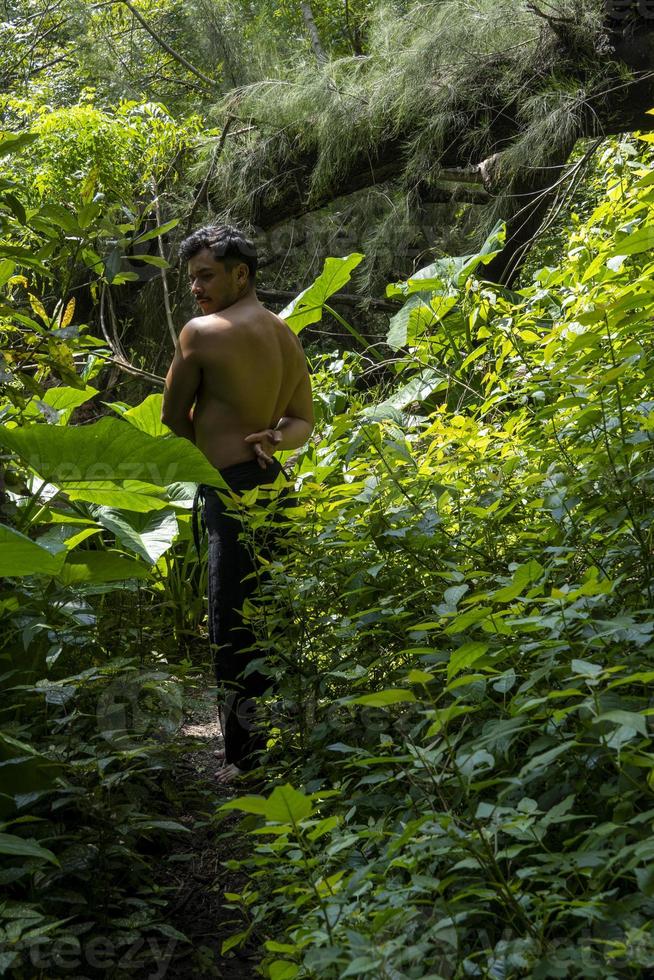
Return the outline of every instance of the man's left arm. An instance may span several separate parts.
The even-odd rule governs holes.
[[[314,427],[314,417],[310,377],[305,367],[304,374],[291,397],[284,413],[274,429],[268,429],[248,435],[245,439],[252,447],[260,467],[264,469],[273,462],[274,453],[280,450],[287,450],[299,448],[307,441]]]
[[[176,351],[165,381],[162,408],[162,421],[177,435],[195,442],[195,435],[192,417],[192,411],[201,380],[201,370],[198,357],[196,339],[197,330],[190,320],[181,331]]]

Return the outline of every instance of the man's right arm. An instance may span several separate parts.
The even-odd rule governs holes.
[[[195,442],[195,437],[192,416],[192,411],[201,380],[201,371],[198,358],[196,330],[192,320],[181,330],[175,354],[166,378],[162,406],[162,421],[176,434]]]

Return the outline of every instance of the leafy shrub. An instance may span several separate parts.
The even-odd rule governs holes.
[[[408,298],[390,331],[402,387],[375,404],[366,404],[351,377],[363,369],[354,358],[324,364],[318,387],[324,418],[317,441],[304,454],[297,472],[297,502],[286,560],[273,570],[273,587],[294,609],[279,670],[287,704],[297,706],[278,720],[277,786],[269,796],[239,797],[226,806],[249,814],[242,827],[255,834],[249,886],[232,901],[266,941],[265,975],[271,977],[645,977],[653,954],[651,684],[654,674],[651,585],[652,473],[652,174],[645,151],[606,176],[608,190],[594,211],[571,232],[564,262],[538,271],[534,283],[512,294],[471,274],[469,260],[442,260],[391,290]],[[283,662],[298,665],[291,680]]]
[[[178,480],[213,475],[203,456],[187,443],[181,443],[160,425],[160,395],[134,407],[115,405],[118,415],[82,426],[71,426],[72,413],[99,394],[95,382],[108,350],[77,318],[77,303],[67,295],[70,268],[97,243],[139,238],[138,221],[115,225],[102,201],[92,202],[87,191],[75,205],[31,200],[17,169],[0,183],[0,267],[2,355],[0,379],[0,441],[3,477],[0,498],[0,688],[2,695],[0,746],[0,883],[0,974],[20,978],[65,974],[76,968],[117,977],[164,968],[187,940],[166,921],[166,893],[157,883],[159,855],[168,835],[188,832],[168,815],[176,792],[170,781],[171,756],[162,745],[182,722],[182,685],[190,669],[184,644],[200,617],[200,605],[179,601],[194,584],[202,591],[189,528],[194,487]],[[37,143],[34,134],[4,134],[0,139],[0,154],[5,158]],[[118,270],[98,256],[89,262],[103,288],[118,279]],[[53,296],[41,300],[42,288],[51,288]]]

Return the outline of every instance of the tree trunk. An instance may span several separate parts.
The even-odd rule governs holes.
[[[301,5],[302,14],[316,59],[319,65],[324,64],[327,60],[326,54],[322,45],[315,21],[312,9],[308,0],[302,0]]]
[[[506,243],[502,251],[482,270],[483,279],[509,286],[514,283],[530,247],[537,235],[565,175],[567,162],[575,142],[570,142],[559,152],[546,169],[540,169],[527,177],[514,181],[506,198],[504,219],[507,227]]]

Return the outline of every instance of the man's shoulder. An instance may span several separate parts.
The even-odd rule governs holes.
[[[200,342],[211,333],[213,335],[229,329],[233,325],[228,316],[221,313],[214,313],[196,316],[187,321],[183,327],[180,336],[185,338],[189,341]]]

